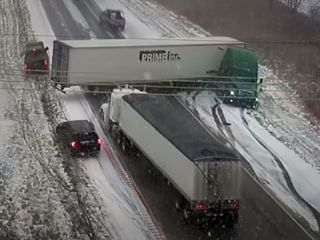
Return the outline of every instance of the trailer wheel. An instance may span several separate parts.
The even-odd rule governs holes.
[[[112,128],[112,123],[110,119],[109,119],[107,123],[106,124],[105,123],[107,132],[110,132]]]
[[[194,220],[193,219],[192,214],[190,210],[190,209],[185,207],[183,210],[183,215],[184,221],[188,224],[192,224]]]
[[[117,144],[120,145],[121,143],[121,139],[120,135],[118,135],[117,140]]]
[[[121,142],[121,147],[123,151],[123,152],[127,153],[127,149],[128,151],[127,146],[127,142],[124,138]]]
[[[226,214],[225,215],[225,216],[223,220],[223,224],[226,228],[231,229],[233,229],[237,223],[238,221],[238,215],[234,215],[233,213],[228,213]]]
[[[116,140],[118,145],[121,146],[122,139],[122,135],[119,131],[117,134],[116,132]]]
[[[113,139],[117,141],[118,135],[119,133],[115,125],[114,124],[111,128],[111,131]]]
[[[182,208],[182,204],[181,200],[175,200],[174,207],[175,205],[175,210],[178,212],[180,212]]]
[[[186,207],[187,203],[186,205],[186,200],[182,198],[177,198],[174,203],[175,210],[178,212],[182,212]]]

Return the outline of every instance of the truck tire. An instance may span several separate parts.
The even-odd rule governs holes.
[[[106,125],[106,131],[109,132],[111,131],[112,127],[112,123],[110,119],[109,118],[108,123],[104,124]]]
[[[128,148],[127,145],[128,147],[127,140],[126,139],[122,138],[121,144],[121,148],[124,153],[127,153],[128,152]]]
[[[118,145],[121,146],[122,141],[122,137],[120,132],[119,134],[118,132],[116,140]]]
[[[234,215],[233,213],[228,213],[227,215],[226,213],[223,219],[223,225],[227,228],[232,228],[230,229],[234,228],[234,227],[238,222],[238,215]]]
[[[192,213],[188,207],[185,207],[183,210],[183,215],[184,221],[188,224],[193,224],[195,221],[194,216],[193,218]]]

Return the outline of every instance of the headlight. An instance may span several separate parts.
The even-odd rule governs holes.
[[[257,98],[255,98],[255,101],[258,102],[260,100]]]
[[[230,95],[235,95],[235,93],[232,89],[230,92]]]

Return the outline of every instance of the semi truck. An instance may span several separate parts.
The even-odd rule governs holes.
[[[260,82],[257,75],[258,69],[257,57],[250,51],[245,48],[245,43],[229,37],[206,37],[202,38],[164,39],[118,39],[96,40],[55,40],[53,47],[52,70],[52,80],[62,88],[74,85],[80,85],[89,87],[98,86],[129,84],[160,82],[178,83],[191,81],[200,82],[209,82],[209,86],[215,89],[225,101],[253,107],[257,106]]]
[[[163,95],[151,95],[138,90],[122,89],[115,89],[112,93],[109,101],[100,107],[100,118],[103,126],[110,134],[125,153],[135,156],[144,156],[167,178],[182,196],[173,201],[173,207],[178,207],[182,210],[184,219],[189,223],[197,224],[215,220],[221,220],[229,226],[238,222],[241,187],[241,167],[238,155],[233,152],[224,141],[211,133],[175,96]]]

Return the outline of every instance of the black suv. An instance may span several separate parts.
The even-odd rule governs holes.
[[[99,154],[101,145],[101,141],[98,136],[96,132],[93,124],[87,120],[78,120],[74,121],[69,121],[63,122],[58,124],[56,128],[57,140],[62,144],[64,148],[71,152],[71,155],[76,156],[92,155],[95,156]]]
[[[40,75],[48,74],[49,68],[49,57],[47,51],[48,51],[48,47],[44,47],[44,46],[43,42],[31,41],[26,44],[26,48],[24,62],[24,66],[25,74],[28,75]]]

